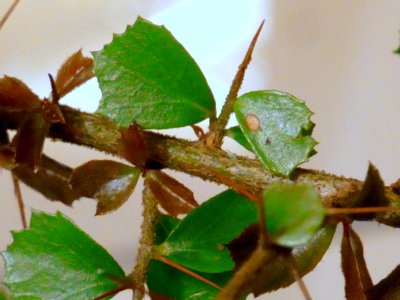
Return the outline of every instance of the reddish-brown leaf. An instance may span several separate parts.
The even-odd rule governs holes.
[[[41,113],[36,112],[28,115],[22,123],[12,141],[12,146],[15,147],[16,157],[16,162],[24,165],[35,171],[36,171],[40,163],[44,142],[50,125],[44,118]]]
[[[385,278],[383,279],[369,290],[367,296],[367,300],[385,300],[400,299],[400,264]]]
[[[81,49],[68,58],[63,64],[59,70],[55,81],[55,85],[59,96],[62,97],[74,89],[87,81],[95,76],[93,69],[93,59],[88,57],[83,57]]]
[[[15,111],[34,111],[40,109],[41,105],[41,102],[36,94],[33,93],[23,82],[18,79],[9,76],[5,76],[0,79],[0,110]]]
[[[345,280],[345,289],[346,299],[351,300],[367,300],[366,293],[372,286],[372,281],[367,268],[364,258],[362,241],[357,234],[351,227],[350,224],[343,224],[343,234],[341,246],[342,270]]]
[[[46,99],[45,98],[42,102],[42,109],[41,111],[45,120],[50,123],[60,123],[64,124],[65,120],[60,108],[58,102],[51,102]]]
[[[151,170],[146,173],[146,179],[148,182],[149,187],[159,203],[163,209],[165,209],[171,216],[175,217],[181,214],[186,214],[199,205],[195,199],[194,200],[193,192],[186,187],[175,179],[164,173],[160,171],[156,170]]]
[[[15,167],[15,152],[13,148],[8,146],[0,146],[0,168],[11,169]]]
[[[23,165],[20,165],[13,169],[13,173],[23,182],[34,189],[39,192],[47,198],[53,201],[59,201],[70,206],[74,200],[78,199],[79,197],[75,195],[70,186],[68,180],[71,170],[67,167],[60,164],[46,157],[45,156],[36,173],[29,168]]]
[[[136,185],[140,172],[137,168],[134,168],[124,164],[109,160],[92,160],[74,169],[71,176],[70,183],[74,191],[77,195],[92,198],[98,200],[96,215],[101,215],[115,210],[128,200]]]
[[[386,207],[390,204],[386,196],[385,189],[385,185],[382,179],[378,170],[374,165],[370,163],[369,166],[364,184],[362,189],[354,203],[354,207]],[[361,214],[353,215],[353,218],[360,220],[373,218],[375,214]]]
[[[144,169],[147,161],[149,158],[149,152],[147,151],[147,147],[146,142],[143,135],[143,132],[137,123],[132,123],[129,127],[121,130],[121,136],[118,142],[118,153],[127,160],[139,168]]]

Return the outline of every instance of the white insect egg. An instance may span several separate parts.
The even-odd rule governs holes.
[[[257,131],[260,127],[260,121],[256,115],[251,113],[247,115],[245,119],[246,124],[250,131]]]

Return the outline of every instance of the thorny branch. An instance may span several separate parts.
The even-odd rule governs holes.
[[[222,183],[218,173],[242,186],[253,193],[259,193],[273,182],[310,182],[320,194],[326,207],[343,207],[347,208],[358,207],[357,197],[363,186],[363,182],[352,178],[342,177],[314,170],[297,169],[289,180],[269,173],[258,160],[235,155],[226,151],[209,147],[202,144],[147,131],[144,135],[151,157],[160,163],[163,167],[179,171],[211,181],[218,183]],[[100,115],[84,113],[66,106],[60,106],[65,119],[65,124],[57,123],[50,126],[49,136],[62,141],[85,146],[117,156],[117,145],[120,134],[120,130],[114,122]],[[386,213],[372,214],[371,218],[375,218],[379,222],[396,227],[400,227],[400,212],[388,212]],[[14,113],[0,112],[0,119],[4,120],[7,129],[17,129],[23,117],[22,113]],[[390,206],[400,206],[399,190],[394,187],[385,187]]]

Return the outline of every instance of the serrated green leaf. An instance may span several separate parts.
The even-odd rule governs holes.
[[[95,70],[102,93],[102,99],[97,112],[107,116],[124,128],[134,121],[144,128],[165,129],[190,125],[215,115],[215,102],[211,91],[201,71],[193,59],[182,46],[164,26],[157,26],[139,17],[133,26],[128,26],[125,32],[120,35],[115,35],[112,42],[100,51],[93,53],[95,64]]]
[[[251,146],[247,140],[239,126],[235,126],[230,128],[225,131],[225,135],[231,138],[241,145],[249,151],[253,152],[253,150]]]
[[[189,268],[200,272],[213,273],[217,273],[232,270],[234,264],[228,250],[225,245],[235,238],[247,227],[251,224],[257,222],[258,216],[256,204],[232,190],[228,190],[221,193],[204,203],[194,210],[182,220],[176,228],[172,231],[163,244],[155,247],[155,250],[169,259]]]
[[[93,298],[118,287],[118,283],[111,278],[124,278],[124,273],[121,268],[105,249],[100,246],[85,233],[60,213],[50,215],[40,212],[33,212],[29,229],[13,233],[14,241],[2,255],[6,263],[6,275],[5,282],[9,288],[14,299],[39,299],[43,300],[64,299],[85,300]]]
[[[393,52],[396,54],[400,55],[400,47],[399,47]]]
[[[320,261],[329,247],[335,232],[336,224],[330,224],[319,229],[309,242],[300,246],[293,248],[291,253],[292,257],[300,276],[303,276],[315,268],[315,267]],[[295,281],[286,261],[286,257],[282,255],[278,255],[267,263],[257,275],[251,284],[251,288],[255,296],[258,296],[264,293],[270,292],[290,285]],[[271,249],[270,251],[275,251]]]
[[[263,193],[265,224],[265,229],[268,236],[271,241],[276,244],[285,247],[294,247],[308,242],[321,227],[325,216],[325,210],[319,195],[310,184],[303,183],[295,184],[289,184],[275,183]]]
[[[177,300],[195,299],[198,300],[209,300],[214,299],[220,291],[216,288],[186,274],[159,261],[151,261],[147,277],[147,283],[151,294],[156,293],[165,297]],[[200,273],[198,274],[221,286],[225,285],[228,280],[232,276],[232,272],[225,272],[214,274]],[[152,299],[157,299],[157,297],[152,297]]]
[[[307,161],[310,156],[315,153],[313,149],[317,143],[310,135],[314,126],[310,119],[312,113],[303,102],[288,94],[277,91],[255,91],[243,95],[238,98],[234,105],[234,110],[240,127],[251,146],[265,167],[272,172],[278,174],[285,176],[289,176],[294,169],[303,162]]]

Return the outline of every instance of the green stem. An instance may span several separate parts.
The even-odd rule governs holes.
[[[151,156],[166,168],[172,169],[218,183],[223,183],[220,176],[215,176],[218,173],[254,193],[259,193],[273,182],[310,182],[320,194],[326,207],[358,207],[356,196],[362,187],[363,182],[352,178],[341,177],[316,170],[297,169],[290,179],[280,177],[268,172],[258,160],[234,155],[219,149],[211,148],[197,142],[192,142],[147,131],[144,136],[151,152]],[[118,126],[110,120],[97,114],[89,114],[64,106],[60,106],[67,124],[53,124],[50,129],[49,136],[67,142],[85,146],[112,154],[117,156],[117,146],[120,133]],[[400,213],[396,212],[376,214],[376,221],[395,227],[400,227]],[[0,112],[0,117],[5,123],[9,129],[17,129],[24,116],[21,114]],[[386,192],[391,206],[400,206],[400,198],[394,189],[387,187]]]
[[[141,227],[141,233],[140,244],[136,260],[136,264],[133,271],[130,276],[132,278],[135,289],[133,296],[133,300],[142,300],[145,295],[145,289],[146,277],[150,261],[152,257],[152,247],[154,243],[155,235],[155,229],[158,217],[157,202],[149,188],[146,179],[142,197],[143,205],[143,221]]]

